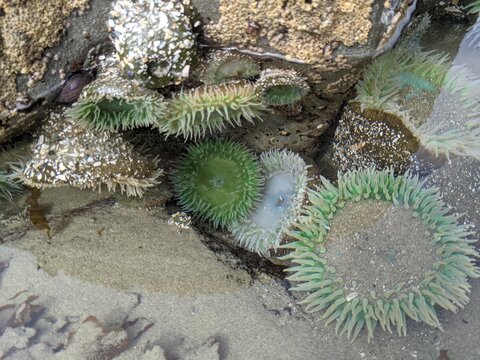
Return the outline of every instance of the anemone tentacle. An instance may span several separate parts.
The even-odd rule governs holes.
[[[12,201],[13,197],[13,195],[17,193],[21,190],[21,186],[16,182],[12,176],[13,175],[3,171],[0,171],[0,199],[11,201]]]
[[[162,172],[158,167],[158,159],[144,156],[118,134],[94,129],[84,129],[62,113],[52,112],[45,123],[39,136],[32,147],[32,153],[25,163],[18,163],[12,167],[20,182],[29,186],[39,188],[55,187],[70,185],[78,188],[101,189],[104,184],[109,191],[114,191],[118,188],[129,196],[142,196],[145,190],[159,183],[158,179]]]
[[[322,311],[321,319],[326,320],[326,324],[336,320],[336,333],[345,333],[354,340],[363,328],[367,329],[369,341],[373,336],[377,325],[390,332],[395,327],[399,335],[406,335],[408,318],[426,323],[433,327],[441,328],[435,307],[439,306],[452,311],[462,308],[468,303],[470,287],[468,277],[480,278],[480,270],[475,264],[475,259],[480,257],[471,244],[473,240],[468,237],[472,235],[467,225],[459,225],[457,216],[450,215],[436,188],[423,188],[425,181],[410,175],[396,177],[392,170],[377,171],[372,168],[338,175],[337,187],[322,177],[320,186],[308,192],[308,199],[311,204],[302,210],[302,215],[295,225],[295,229],[288,232],[294,241],[281,247],[292,251],[283,258],[291,261],[293,265],[285,271],[290,272],[289,279],[297,283],[293,290],[308,293],[302,302],[309,312]],[[392,203],[389,207],[409,212],[412,219],[420,219],[429,230],[429,239],[424,246],[431,247],[431,251],[438,260],[433,261],[429,270],[419,275],[417,284],[401,281],[385,290],[377,289],[364,296],[349,292],[344,279],[338,276],[335,269],[327,260],[332,239],[328,238],[328,234],[335,230],[333,220],[339,216],[338,211],[349,205],[354,207],[371,200],[377,204]]]
[[[258,63],[246,55],[235,53],[228,51],[215,51],[209,57],[208,64],[204,72],[203,79],[208,84],[218,84],[234,80],[245,79],[249,79],[259,74],[260,72],[260,67]]]
[[[158,129],[166,136],[182,136],[186,139],[197,139],[203,137],[208,133],[220,132],[228,124],[235,126],[240,126],[243,119],[251,123],[256,119],[262,120],[261,117],[266,108],[255,94],[253,86],[249,81],[238,81],[217,85],[204,86],[176,94],[168,101],[166,115],[157,122]]]
[[[480,160],[480,104],[478,100],[478,90],[480,86],[480,79],[471,73],[466,66],[455,65],[451,66],[451,61],[442,53],[427,52],[418,50],[413,52],[401,45],[396,49],[379,57],[365,70],[363,77],[356,86],[357,96],[351,101],[360,105],[361,112],[371,109],[385,111],[385,118],[395,114],[401,119],[404,125],[420,142],[424,148],[437,155],[444,154],[448,159],[450,155],[470,156]],[[415,124],[409,110],[401,107],[398,102],[402,87],[408,87],[437,94],[441,91],[451,95],[453,99],[457,99],[466,115],[465,126],[458,124],[454,129],[448,124],[439,125],[435,124],[430,126],[428,118],[422,125]]]
[[[254,155],[242,145],[236,143],[223,141],[208,140],[202,143],[189,147],[188,152],[180,160],[174,172],[173,177],[174,188],[180,204],[185,211],[192,211],[199,219],[212,221],[214,226],[228,226],[244,218],[249,214],[259,201],[262,182],[259,165]]]
[[[122,78],[115,67],[111,66],[104,71],[97,79],[85,87],[78,101],[67,111],[67,115],[71,118],[78,121],[81,125],[99,130],[117,131],[131,129],[144,126],[149,126],[157,123],[159,118],[164,116],[166,106],[161,95],[151,90],[140,87],[128,80]]]
[[[260,204],[246,220],[233,224],[230,228],[238,245],[261,255],[267,255],[270,248],[276,251],[286,231],[296,219],[304,200],[308,180],[307,173],[308,167],[300,156],[288,150],[271,150],[260,155],[260,162],[265,183]]]

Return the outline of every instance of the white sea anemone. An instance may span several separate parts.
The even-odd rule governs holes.
[[[246,220],[237,223],[230,227],[237,244],[249,250],[266,256],[269,249],[276,250],[280,244],[284,233],[296,219],[304,199],[307,186],[307,167],[304,161],[299,155],[287,150],[279,150],[275,149],[261,154],[260,160],[265,181],[261,202]]]

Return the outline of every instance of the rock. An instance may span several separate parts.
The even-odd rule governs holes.
[[[329,1],[321,0],[303,1],[293,0],[282,2],[257,2],[254,6],[249,2],[234,2],[227,0],[219,0],[215,2],[200,0],[192,0],[204,21],[204,33],[207,44],[223,48],[235,48],[273,65],[292,67],[301,72],[316,86],[314,93],[333,94],[342,93],[349,89],[357,80],[359,68],[366,61],[390,48],[394,44],[402,29],[408,22],[416,2],[401,0],[382,1],[344,0]]]
[[[292,68],[305,76],[312,90],[295,110],[272,115],[260,126],[248,126],[228,135],[246,143],[258,152],[267,150],[273,147],[287,147],[298,152],[311,152],[315,147],[319,136],[328,128],[327,124],[339,110],[338,106],[327,102],[332,99],[339,103],[355,83],[365,62],[393,46],[402,29],[408,22],[416,3],[405,0],[348,0],[313,0],[309,2],[289,0],[284,7],[275,2],[261,2],[252,10],[249,6],[250,2],[234,2],[226,0],[193,0],[193,4],[198,12],[197,17],[192,19],[194,28],[202,26],[202,34],[197,38],[201,44],[217,48],[235,48],[250,55],[265,68]],[[48,64],[43,80],[30,88],[28,75],[20,75],[17,80],[19,91],[28,90],[27,104],[23,103],[17,115],[0,120],[0,144],[27,130],[29,125],[35,125],[38,121],[26,121],[28,111],[34,110],[51,102],[61,90],[68,75],[81,70],[88,54],[103,44],[109,44],[108,28],[106,24],[111,1],[92,0],[84,14],[76,17],[72,16],[66,20],[66,28],[60,45],[49,50]],[[278,135],[279,129],[291,135]]]

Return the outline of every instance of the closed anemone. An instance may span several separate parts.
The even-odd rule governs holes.
[[[71,118],[78,121],[81,125],[99,130],[117,131],[152,125],[157,123],[159,118],[163,116],[165,112],[165,104],[162,96],[151,90],[137,86],[132,82],[122,78],[114,67],[110,67],[94,81],[85,87],[78,101],[67,111],[67,115]]]
[[[339,170],[343,172],[350,170],[368,167],[374,167],[379,170],[390,168],[397,173],[404,173],[411,164],[411,157],[420,147],[419,141],[412,131],[412,127],[407,127],[402,116],[375,109],[360,110],[360,105],[356,103],[351,103],[344,108],[335,133],[333,159]]]
[[[328,323],[336,321],[336,332],[355,339],[362,329],[366,328],[370,341],[378,324],[389,333],[396,329],[399,335],[407,335],[407,318],[442,329],[437,313],[438,307],[455,312],[468,303],[470,287],[468,277],[480,278],[480,269],[474,264],[479,255],[471,245],[469,226],[458,223],[458,217],[450,213],[436,188],[423,188],[424,182],[417,177],[409,175],[396,177],[392,170],[380,171],[371,168],[338,175],[338,182],[336,186],[324,178],[316,189],[308,192],[309,205],[302,210],[302,214],[289,234],[295,241],[281,246],[292,251],[282,259],[291,261],[289,280],[298,284],[292,290],[305,292],[306,296],[301,302],[309,312],[321,312],[320,318]]]
[[[261,120],[261,115],[265,111],[265,107],[256,95],[252,84],[247,81],[237,81],[216,85],[204,86],[174,94],[172,98],[168,100],[166,114],[157,124],[160,132],[166,135],[182,136],[186,139],[197,139],[209,134],[220,131],[228,124],[234,126],[240,126],[243,120],[253,123],[255,118]]]
[[[32,187],[41,188],[64,186],[69,185],[74,187],[96,189],[100,190],[105,187],[112,192],[119,188],[121,192],[131,196],[142,196],[147,189],[159,183],[158,179],[163,172],[158,167],[158,160],[142,154],[123,138],[120,134],[92,129],[86,129],[79,126],[71,118],[65,117],[63,113],[51,112],[44,124],[42,130],[32,148],[32,152],[24,164],[18,164],[14,169],[21,183]]]
[[[260,79],[255,84],[255,91],[265,104],[273,106],[279,106],[295,104],[304,96],[308,93],[309,87],[305,80],[294,70],[272,69],[268,69],[261,72]]]
[[[249,79],[259,74],[260,72],[260,66],[252,59],[245,55],[224,51],[215,51],[210,57],[206,68],[204,72],[204,81],[208,84],[217,84],[233,80],[244,79]]]
[[[191,66],[195,63],[196,53],[196,36],[193,32],[189,15],[193,11],[189,1],[172,0],[168,1],[160,0],[146,0],[130,1],[118,0],[113,3],[108,24],[111,31],[112,40],[119,58],[119,65],[123,72],[128,78],[136,81],[150,88],[159,88],[169,85],[178,84],[189,76]]]
[[[202,220],[211,220],[214,226],[228,226],[246,217],[253,209],[258,202],[262,185],[262,181],[259,164],[253,154],[240,144],[224,141],[207,140],[203,143],[191,146],[179,162],[173,174],[173,180],[175,192],[180,204],[185,211],[190,211]]]
[[[260,158],[261,167],[265,182],[261,200],[259,204],[246,220],[234,224],[230,228],[238,245],[243,247],[250,251],[256,252],[262,255],[268,255],[268,249],[276,250],[280,244],[286,230],[296,219],[304,199],[307,183],[307,166],[300,156],[288,150],[272,150],[262,154]]]

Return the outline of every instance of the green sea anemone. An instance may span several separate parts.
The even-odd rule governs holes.
[[[166,106],[161,95],[151,90],[136,85],[132,82],[121,77],[114,66],[110,66],[94,81],[85,87],[79,99],[67,112],[68,116],[75,120],[77,120],[84,126],[101,130],[118,131],[156,124],[159,118],[164,116]]]
[[[471,14],[480,14],[480,0],[477,0],[473,1],[469,4],[464,7],[467,9],[468,9],[468,13]]]
[[[468,303],[469,284],[468,277],[478,278],[480,271],[474,264],[479,255],[471,245],[469,226],[458,224],[458,216],[450,214],[436,188],[423,188],[424,182],[413,176],[394,176],[393,171],[377,171],[372,168],[338,175],[337,187],[322,177],[322,186],[308,192],[309,206],[305,207],[293,231],[288,233],[295,241],[281,246],[293,251],[284,257],[294,264],[286,270],[290,273],[289,280],[299,283],[292,290],[308,292],[308,296],[302,302],[309,312],[322,311],[321,319],[326,319],[326,324],[336,320],[336,332],[346,333],[355,339],[363,327],[368,329],[368,339],[372,338],[377,324],[389,331],[394,327],[401,336],[406,334],[408,318],[425,323],[436,328],[442,328],[436,313],[436,306],[455,312]]]
[[[3,171],[0,171],[0,199],[11,201],[13,199],[13,195],[19,192],[21,189],[20,185],[16,183],[13,179],[11,175]]]
[[[270,248],[276,251],[281,242],[285,232],[297,218],[304,199],[307,186],[307,166],[300,156],[288,150],[272,150],[261,154],[260,161],[262,172],[265,182],[260,203],[246,219],[236,223],[229,228],[233,234],[238,245],[261,255],[267,255]]]
[[[195,58],[195,43],[196,37],[192,30],[191,22],[188,16],[191,9],[188,1],[139,0],[134,2],[129,0],[117,0],[113,5],[108,22],[114,46],[117,52],[123,74],[127,78],[139,82],[146,87],[157,88],[179,83],[188,77]]]
[[[216,85],[204,86],[174,94],[168,102],[165,116],[159,120],[157,125],[161,133],[167,136],[173,135],[177,136],[181,135],[186,139],[197,139],[203,137],[207,134],[222,130],[227,124],[240,126],[242,118],[252,123],[256,117],[261,120],[262,111],[265,111],[265,107],[255,94],[253,86],[249,81],[237,81]]]
[[[458,65],[451,66],[450,62],[447,56],[441,53],[437,53],[417,51],[413,52],[401,45],[398,48],[376,59],[365,71],[362,79],[357,85],[357,96],[351,101],[360,107],[360,112],[367,110],[379,110],[390,115],[395,115],[403,122],[404,128],[408,129],[424,148],[438,156],[442,154],[448,158],[452,155],[463,156],[469,156],[480,160],[480,104],[477,97],[480,79],[471,73],[466,66]],[[420,106],[415,108],[411,106],[411,96],[420,91],[424,96],[431,97],[433,106],[435,96],[442,96],[453,104],[458,104],[464,114],[464,118],[457,117],[454,127],[448,120],[440,123],[438,119],[432,117],[431,110]],[[423,112],[418,111],[423,108]]]
[[[219,84],[233,80],[246,79],[252,78],[260,73],[260,68],[259,64],[249,57],[241,54],[228,51],[216,51],[208,58],[208,64],[204,72],[204,81],[208,84]]]
[[[301,98],[307,94],[310,88],[304,79],[294,70],[272,69],[267,69],[261,72],[260,79],[255,84],[255,91],[265,104],[273,106],[278,106],[294,104],[301,100]]]
[[[356,86],[357,95],[352,101],[360,104],[362,110],[368,108],[398,113],[402,111],[398,104],[398,97],[401,89],[408,87],[415,90],[424,90],[432,92],[436,92],[441,86],[450,68],[450,62],[447,56],[440,53],[411,51],[405,47],[400,46],[397,48],[379,57],[366,68],[361,79]]]
[[[480,17],[479,17],[474,25],[470,28],[468,33],[466,36],[466,40],[468,41],[468,45],[472,48],[480,48]],[[464,7],[468,10],[468,14],[471,14],[476,15],[480,14],[480,0],[476,0]]]
[[[255,158],[244,146],[232,142],[208,140],[207,141],[190,147],[187,154],[183,156],[175,170],[173,176],[174,188],[180,203],[185,211],[190,211],[203,220],[211,220],[214,226],[228,226],[248,216],[258,202],[261,196],[262,181],[259,164]]]

